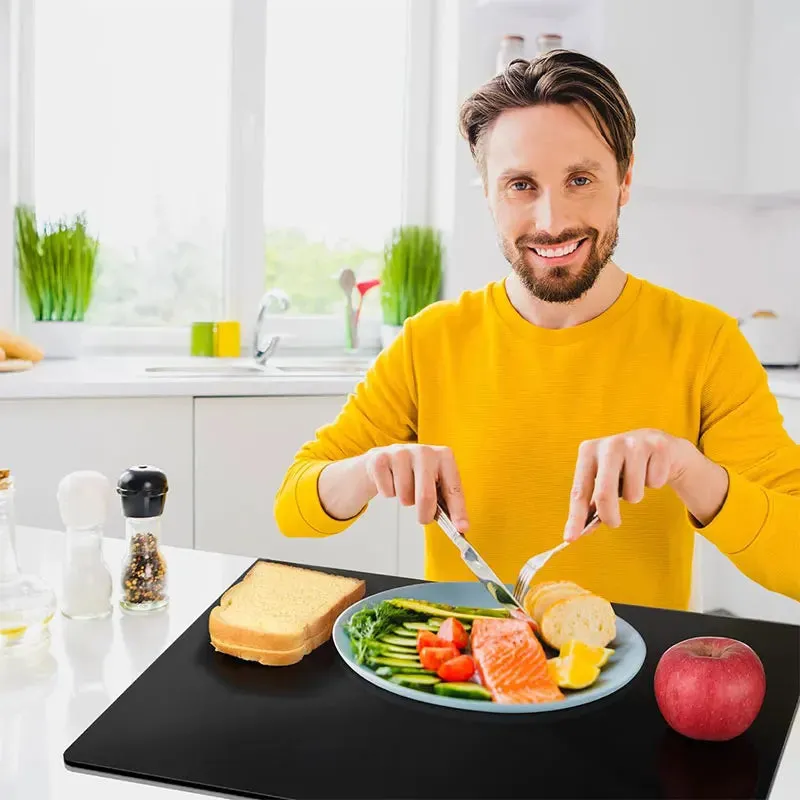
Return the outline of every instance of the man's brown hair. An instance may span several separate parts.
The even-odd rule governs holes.
[[[509,63],[504,71],[487,82],[463,102],[459,116],[459,127],[482,174],[485,179],[484,141],[487,133],[498,116],[504,111],[515,108],[523,108],[542,104],[581,105],[590,113],[601,134],[616,156],[620,181],[630,165],[635,134],[635,117],[624,93],[612,72],[599,62],[581,53],[561,49],[552,51],[532,60],[516,59]]]

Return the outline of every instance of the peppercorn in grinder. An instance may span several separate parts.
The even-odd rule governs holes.
[[[121,498],[122,508],[126,523],[126,537],[127,553],[122,566],[122,593],[120,604],[123,610],[134,612],[149,612],[165,608],[168,603],[166,563],[160,551],[161,519],[168,489],[168,482],[164,472],[153,466],[142,465],[129,468],[120,477],[117,484],[117,491]]]

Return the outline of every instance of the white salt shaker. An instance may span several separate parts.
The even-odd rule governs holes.
[[[71,472],[61,480],[58,487],[57,498],[66,534],[66,548],[63,571],[63,588],[61,610],[65,616],[74,619],[92,619],[104,617],[111,613],[112,578],[103,558],[102,542],[111,493],[109,480],[101,473],[89,470]]]

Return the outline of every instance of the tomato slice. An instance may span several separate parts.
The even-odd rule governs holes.
[[[437,671],[438,676],[444,681],[451,682],[464,682],[469,680],[475,673],[475,665],[473,659],[468,655],[461,655],[444,662]]]
[[[451,643],[442,639],[432,632],[428,630],[419,630],[417,637],[416,646],[418,653],[424,648],[429,647],[435,648],[448,647]]]
[[[442,624],[439,629],[437,636],[441,639],[451,643],[461,651],[468,645],[469,638],[463,625],[458,619],[449,616]]]
[[[420,661],[423,668],[434,672],[438,672],[439,668],[446,662],[459,656],[458,650],[452,645],[444,647],[426,647],[420,650]]]

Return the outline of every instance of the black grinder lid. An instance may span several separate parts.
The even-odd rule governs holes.
[[[117,492],[121,497],[123,512],[126,517],[141,518],[160,516],[163,511],[168,489],[166,474],[155,466],[139,465],[128,468],[120,477],[117,484]]]

